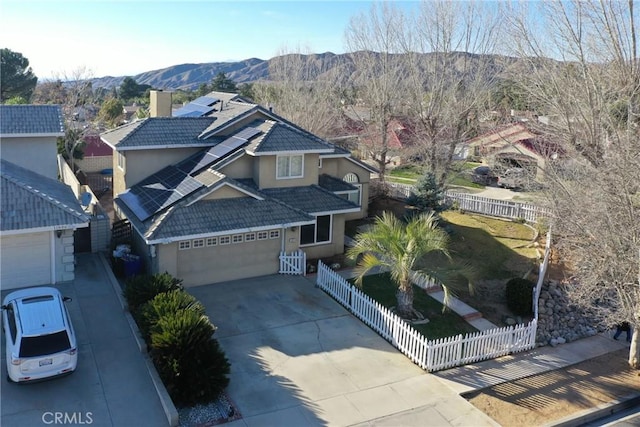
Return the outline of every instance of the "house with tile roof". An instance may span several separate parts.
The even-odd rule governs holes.
[[[477,157],[501,170],[514,167],[526,169],[536,180],[540,181],[544,179],[545,164],[549,159],[557,157],[560,153],[557,145],[545,141],[541,136],[532,131],[524,123],[513,123],[498,127],[467,141],[456,148],[456,153],[461,160],[471,156]]]
[[[55,105],[0,105],[0,286],[5,289],[57,283],[74,280],[74,231],[88,227],[90,219],[72,189],[58,180],[57,137],[65,135],[60,107]]]
[[[0,105],[0,152],[3,159],[37,172],[44,176],[54,179],[58,177],[56,138],[64,136],[64,123],[60,107],[56,105]]]
[[[84,211],[70,187],[59,181],[44,176],[8,161],[3,158],[0,162],[0,196],[1,200],[0,219],[0,282],[3,289],[58,283],[73,280],[74,276],[74,231],[79,228],[88,227],[89,217]]]
[[[301,251],[309,258],[329,257],[344,252],[344,221],[366,217],[371,167],[352,157],[349,153],[310,133],[263,107],[229,95],[214,93],[194,105],[181,109],[178,116],[162,117],[156,112],[167,111],[166,107],[151,105],[151,117],[116,128],[101,135],[102,140],[113,148],[114,209],[118,217],[129,221],[133,230],[133,251],[142,257],[147,273],[167,272],[183,280],[184,286],[194,286],[242,278],[279,273],[281,255]],[[154,99],[170,103],[164,96]]]

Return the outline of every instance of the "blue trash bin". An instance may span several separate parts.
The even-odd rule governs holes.
[[[140,257],[136,255],[130,254],[126,254],[128,255],[123,256],[124,264],[124,274],[126,278],[131,277],[140,274],[142,265],[142,261]]]

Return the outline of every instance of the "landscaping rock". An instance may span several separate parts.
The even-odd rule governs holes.
[[[563,284],[557,281],[552,280],[544,284],[540,294],[539,305],[539,316],[536,340],[538,344],[555,346],[586,337],[595,335],[599,332],[604,331],[604,327],[600,327],[592,324],[592,316],[584,310],[570,303],[565,293]]]

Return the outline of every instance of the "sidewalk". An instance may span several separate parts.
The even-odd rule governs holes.
[[[531,350],[473,364],[454,368],[434,373],[441,381],[459,394],[480,390],[484,388],[526,377],[559,369],[612,352],[628,347],[624,341],[615,341],[606,335],[595,335],[555,347],[547,346],[541,347]]]

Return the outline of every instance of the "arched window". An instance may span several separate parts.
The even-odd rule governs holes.
[[[361,206],[361,189],[362,185],[359,182],[358,176],[354,173],[349,172],[343,177],[343,181],[347,182],[357,188],[357,191],[351,191],[346,193],[347,199]]]

